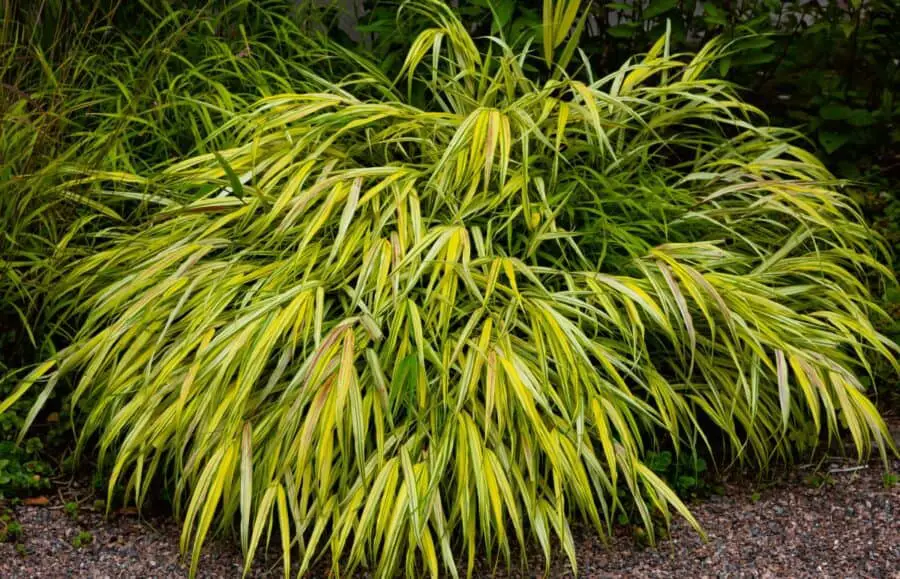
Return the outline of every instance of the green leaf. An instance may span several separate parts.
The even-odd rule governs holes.
[[[416,354],[410,354],[404,358],[396,365],[396,369],[389,393],[389,399],[391,403],[391,407],[395,408],[402,402],[407,405],[414,407],[416,392],[418,369],[418,359]]]
[[[728,23],[725,13],[712,2],[706,2],[703,4],[705,15],[702,19],[712,28],[719,26],[726,26]]]
[[[645,20],[653,19],[676,7],[678,3],[678,0],[651,0],[648,6],[644,10],[641,17]]]
[[[845,105],[837,103],[830,103],[821,107],[819,113],[822,118],[826,120],[836,121],[849,119],[848,118],[853,115],[853,110],[849,107]]]
[[[501,30],[506,28],[511,19],[516,7],[516,3],[515,0],[491,0],[489,4],[495,20],[495,23]]]
[[[849,39],[852,35],[855,30],[856,30],[856,26],[854,22],[847,21],[840,23],[840,27],[843,33],[845,38]]]
[[[238,177],[229,164],[219,152],[213,152],[214,156],[225,172],[229,181],[231,188],[233,194],[241,200],[244,196],[244,190],[243,185]]]
[[[630,38],[636,33],[636,25],[632,23],[627,23],[608,28],[607,33],[612,37],[621,39]]]
[[[695,477],[687,475],[679,475],[675,484],[679,488],[682,493],[689,491],[693,489],[698,485],[698,481]]]
[[[768,48],[774,44],[774,40],[770,37],[757,34],[753,36],[736,40],[737,50],[742,51],[760,50]]]
[[[726,77],[730,69],[731,65],[731,57],[724,57],[719,60],[719,73],[721,77]]]
[[[870,111],[863,109],[854,109],[846,119],[849,124],[858,127],[866,127],[875,124],[875,119],[873,115]]]
[[[735,58],[736,64],[746,67],[755,66],[768,63],[774,61],[777,55],[769,51],[761,51],[754,51],[743,53]]]
[[[848,142],[849,138],[847,134],[819,130],[819,141],[828,154],[832,154]]]
[[[656,473],[665,473],[672,464],[672,454],[668,451],[664,451],[650,454],[647,458],[647,466]]]

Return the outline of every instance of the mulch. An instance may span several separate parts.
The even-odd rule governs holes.
[[[591,531],[575,529],[579,577],[841,577],[900,578],[900,484],[886,485],[884,465],[876,462],[860,466],[844,460],[832,459],[783,472],[779,480],[762,483],[744,473],[723,483],[724,493],[692,504],[691,509],[709,536],[705,543],[683,520],[675,520],[669,538],[652,547],[642,546],[623,528],[605,544]],[[23,530],[24,555],[11,543],[0,544],[0,577],[47,578],[187,577],[187,569],[179,552],[180,527],[168,517],[140,519],[132,511],[119,512],[108,518],[92,509],[87,490],[69,486],[45,505],[11,507]],[[219,541],[206,546],[199,567],[199,577],[241,577],[241,552],[231,542]],[[476,575],[513,578],[544,576],[544,561],[534,558],[522,571],[478,566]],[[282,575],[276,556],[257,563],[252,574],[261,577]],[[548,577],[574,577],[574,573],[562,556],[551,562]],[[62,506],[72,498],[63,494],[85,497],[75,519]],[[90,532],[93,542],[78,549],[72,541],[82,531]],[[900,473],[900,459],[891,462],[891,471]],[[900,427],[900,420],[894,419],[891,426]],[[324,571],[312,575],[324,578]]]

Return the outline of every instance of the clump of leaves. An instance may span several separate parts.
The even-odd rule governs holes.
[[[49,455],[65,445],[65,441],[71,438],[71,434],[60,424],[59,413],[53,413],[40,422],[40,427],[32,430],[31,436],[18,444],[15,439],[21,428],[29,419],[30,410],[37,400],[37,393],[33,393],[0,414],[0,498],[7,498],[33,495],[50,486],[50,478],[57,470]],[[15,382],[11,380],[12,376],[0,377],[0,396],[5,397],[10,395]]]
[[[649,452],[644,460],[648,467],[664,479],[675,492],[682,498],[695,498],[709,493],[713,488],[705,478],[707,467],[706,460],[693,453],[683,453],[674,457],[671,451]]]
[[[85,531],[81,531],[72,539],[72,546],[77,549],[90,545],[93,541],[93,536],[91,532]]]
[[[897,485],[900,481],[900,475],[894,473],[888,472],[883,475],[883,483],[885,488],[888,489],[892,488]]]
[[[64,504],[64,510],[67,515],[68,516],[73,519],[78,519],[79,510],[78,503],[73,501],[69,501]]]
[[[555,540],[576,565],[570,519],[585,519],[601,534],[632,504],[649,543],[674,510],[700,528],[676,492],[644,459],[662,436],[680,453],[721,438],[734,459],[759,466],[809,450],[790,435],[810,428],[838,439],[847,430],[860,457],[877,448],[885,460],[893,442],[858,378],[877,356],[896,366],[896,346],[875,330],[869,318],[883,315],[857,274],[891,275],[878,259],[884,249],[819,162],[737,97],[731,85],[707,75],[722,47],[711,43],[695,55],[672,55],[665,36],[645,55],[605,78],[566,74],[585,20],[569,9],[546,12],[542,51],[551,79],[536,82],[523,65],[530,55],[493,38],[480,48],[444,4],[425,0],[405,7],[434,24],[417,39],[403,66],[404,83],[387,82],[359,56],[357,73],[342,83],[323,83],[316,92],[270,96],[221,131],[235,146],[173,163],[151,178],[105,174],[91,177],[105,190],[123,191],[147,203],[152,215],[140,232],[102,231],[95,249],[56,283],[60,314],[84,320],[73,342],[35,369],[0,409],[37,386],[45,397],[68,376],[76,380],[72,406],[86,409],[78,450],[95,443],[101,464],[111,464],[110,494],[121,481],[140,506],[159,480],[171,490],[194,572],[207,535],[237,528],[249,567],[263,537],[278,527],[287,575],[294,555],[301,556],[300,574],[328,551],[336,574],[371,564],[379,577],[444,568],[455,577],[461,552],[471,572],[478,547],[510,563],[511,544],[537,541],[548,560]]]
[[[835,481],[829,472],[813,472],[804,479],[806,484],[811,487],[817,489],[826,486],[831,486],[835,484]]]
[[[19,445],[10,440],[0,440],[0,498],[32,494],[49,486],[48,474],[52,472],[52,466],[37,455],[37,451],[41,447],[39,438],[29,438],[24,445]]]
[[[21,524],[13,519],[9,515],[4,515],[3,520],[0,520],[0,542],[17,542],[21,537],[23,532]]]

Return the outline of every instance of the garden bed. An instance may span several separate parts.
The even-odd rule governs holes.
[[[724,493],[693,505],[692,511],[709,535],[706,543],[681,520],[675,521],[670,538],[651,548],[641,546],[626,528],[620,528],[611,542],[606,546],[588,529],[578,529],[575,535],[580,577],[663,577],[740,576],[781,577],[894,577],[900,567],[900,484],[885,475],[881,462],[859,465],[835,458],[811,465],[802,465],[764,484],[744,475],[724,480]],[[132,511],[116,512],[108,519],[92,509],[93,497],[82,487],[70,486],[49,499],[48,505],[11,507],[16,520],[20,523],[25,554],[18,553],[15,542],[0,544],[0,577],[187,577],[188,571],[179,554],[180,527],[172,518],[158,517],[142,521]],[[199,566],[199,577],[238,577],[243,564],[237,546],[220,540],[206,547]],[[282,568],[276,553],[267,558],[259,557],[252,576],[281,576]],[[506,572],[502,565],[497,568],[496,577],[529,577],[541,574],[545,565],[540,558],[533,559],[526,572]],[[564,577],[573,575],[565,557],[559,557],[551,566],[549,577]],[[900,416],[889,419],[896,438],[900,438]],[[491,576],[491,567],[480,563],[475,576]],[[90,543],[76,548],[79,535],[90,534]],[[78,500],[80,506],[75,514],[65,504]],[[892,472],[900,472],[900,459],[892,460]],[[321,567],[310,576],[326,576]]]

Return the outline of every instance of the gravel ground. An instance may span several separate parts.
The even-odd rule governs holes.
[[[580,577],[841,577],[900,578],[900,484],[885,489],[882,465],[873,464],[864,469],[832,473],[824,484],[816,489],[802,472],[792,473],[788,479],[774,486],[756,490],[746,484],[727,483],[725,494],[692,506],[692,511],[708,534],[705,544],[682,519],[674,522],[670,540],[660,542],[656,548],[642,548],[629,536],[620,534],[605,545],[590,533],[577,532],[576,546]],[[566,561],[557,560],[551,568],[550,577],[574,577]],[[893,472],[900,471],[900,461],[894,460],[892,467]],[[530,577],[534,574],[514,573],[506,577]],[[844,464],[833,464],[834,469],[849,468]]]
[[[706,544],[681,520],[674,523],[670,539],[653,548],[641,548],[624,531],[604,545],[589,531],[576,531],[580,577],[843,577],[900,578],[900,484],[886,489],[880,462],[858,468],[842,461],[824,461],[817,472],[835,471],[818,477],[821,487],[810,483],[811,468],[800,468],[785,474],[780,482],[761,485],[745,481],[725,481],[725,494],[692,505],[692,511],[710,536]],[[42,578],[75,577],[183,577],[188,575],[178,552],[180,529],[172,520],[161,518],[140,521],[133,513],[118,513],[108,520],[90,508],[91,501],[86,498],[76,520],[67,514],[62,504],[72,498],[61,493],[44,506],[15,506],[15,517],[22,524],[25,555],[18,553],[12,543],[0,544],[0,577]],[[200,577],[240,577],[241,565],[240,551],[227,542],[210,544],[201,558]],[[543,575],[543,561],[533,560],[529,572],[497,573],[497,577],[533,577]],[[566,562],[560,558],[552,563],[549,577],[570,577],[574,575]],[[273,557],[269,567],[259,565],[254,576],[280,576],[280,566]],[[71,543],[81,530],[91,532],[93,543],[77,549]],[[77,488],[67,489],[74,496],[88,496]],[[900,473],[900,460],[892,461],[892,471]],[[478,576],[490,575],[488,567],[483,567]]]

